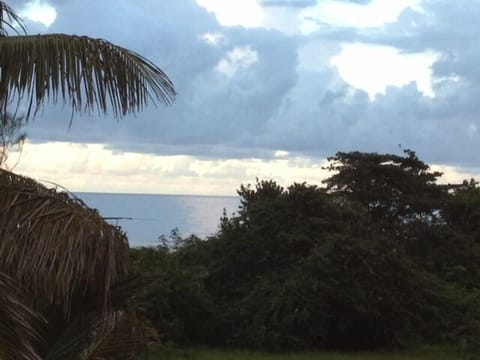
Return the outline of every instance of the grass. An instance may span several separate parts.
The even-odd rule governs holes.
[[[160,360],[160,359],[175,360],[276,360],[374,360],[458,360],[465,360],[464,354],[452,348],[440,347],[425,347],[416,350],[397,352],[369,352],[355,353],[321,352],[285,353],[281,354],[245,351],[238,351],[214,349],[184,349],[155,352],[141,359]]]

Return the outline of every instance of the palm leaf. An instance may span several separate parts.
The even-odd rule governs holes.
[[[104,335],[102,339],[91,346],[84,354],[84,360],[97,360],[112,359],[119,360],[133,360],[138,358],[139,354],[143,353],[156,342],[157,335],[154,329],[146,322],[138,316],[138,313],[134,307],[130,307],[125,311],[115,313],[108,322],[103,323],[102,329]]]
[[[80,36],[56,34],[34,35],[0,37],[0,107],[4,111],[11,100],[22,99],[28,101],[29,107],[26,118],[30,117],[49,100],[55,103],[60,99],[65,103],[69,103],[74,111],[90,111],[96,110],[105,114],[110,108],[116,116],[134,113],[144,108],[148,100],[159,101],[169,105],[176,94],[172,83],[164,72],[150,61],[136,53],[103,40]]]
[[[128,244],[125,234],[115,227],[105,222],[98,212],[88,208],[79,200],[45,187],[33,180],[0,169],[0,270],[13,277],[30,290],[40,302],[60,306],[67,319],[75,302],[88,301],[101,304],[105,309],[109,306],[110,286],[127,275],[126,260]]]
[[[106,359],[117,360],[136,359],[140,353],[145,352],[150,345],[156,340],[156,334],[152,327],[138,317],[137,313],[134,307],[130,307],[125,310],[115,310],[102,314],[98,312],[93,312],[86,314],[82,314],[80,319],[75,319],[67,324],[69,325],[64,334],[54,346],[50,347],[44,359],[49,360],[78,359],[87,360]]]
[[[19,33],[17,29],[13,26],[16,24],[20,29],[24,33],[26,33],[26,29],[21,18],[14,12],[12,8],[8,6],[4,1],[0,1],[0,36],[8,36],[8,29],[12,29],[15,33]]]
[[[114,285],[111,290],[111,305],[107,313],[103,313],[99,307],[85,306],[82,310],[77,312],[76,317],[69,320],[66,324],[66,328],[61,331],[61,335],[49,349],[44,360],[79,359],[134,359],[141,352],[145,351],[152,341],[156,340],[156,335],[151,326],[139,317],[136,304],[136,295],[143,290],[145,283],[139,278],[128,278]]]
[[[39,342],[40,336],[34,323],[39,323],[40,317],[26,302],[29,299],[14,280],[4,273],[0,273],[0,358],[7,360],[23,359],[28,360],[40,360],[41,358],[35,350]]]

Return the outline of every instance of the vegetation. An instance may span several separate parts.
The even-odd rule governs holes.
[[[289,353],[272,353],[248,351],[230,350],[189,349],[183,350],[161,350],[157,352],[150,353],[148,359],[155,360],[155,359],[178,360],[186,359],[193,360],[456,360],[465,359],[461,352],[451,348],[439,347],[427,347],[416,350],[387,352],[361,352],[351,353],[329,352],[311,352]]]
[[[406,150],[404,156],[370,153],[339,153],[330,159],[332,174],[323,187],[301,183],[284,188],[272,181],[258,181],[255,186],[240,186],[241,205],[237,215],[222,218],[218,234],[204,240],[193,237],[182,239],[173,235],[174,247],[132,249],[130,266],[134,273],[147,275],[155,280],[144,298],[145,314],[159,331],[164,342],[277,351],[309,351],[313,350],[372,351],[407,348],[427,343],[455,344],[474,352],[477,348],[480,331],[479,295],[480,273],[480,234],[479,229],[480,189],[475,181],[452,185],[437,185],[440,173],[434,172],[411,151]]]
[[[127,269],[128,243],[124,233],[104,221],[99,214],[69,194],[46,188],[35,181],[0,169],[0,359],[131,359],[148,345],[156,332],[138,315],[135,298],[144,283],[130,276]],[[1,147],[0,162],[4,162],[7,148],[22,142],[24,138],[16,136],[21,125],[33,117],[45,102],[60,100],[71,105],[73,112],[98,110],[101,114],[111,110],[117,117],[140,110],[146,105],[148,99],[169,103],[175,95],[173,85],[163,71],[138,54],[100,39],[59,34],[47,35],[26,35],[22,21],[5,2],[0,1],[0,132]],[[27,111],[23,119],[9,115],[10,106],[26,105]]]

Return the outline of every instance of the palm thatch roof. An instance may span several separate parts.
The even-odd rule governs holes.
[[[37,330],[41,319],[37,312],[35,312],[31,306],[32,301],[26,294],[15,280],[9,276],[0,272],[0,318],[1,322],[0,329],[0,358],[7,360],[25,359],[32,360],[41,360],[35,348],[41,343],[40,336]]]
[[[54,304],[61,304],[64,313],[70,313],[75,298],[94,297],[96,301],[108,307],[110,286],[127,275],[126,263],[128,240],[124,233],[114,226],[107,223],[96,211],[89,208],[81,201],[65,193],[49,189],[31,179],[0,169],[0,270],[28,288],[35,296]]]
[[[155,338],[155,332],[137,315],[136,296],[143,288],[144,284],[141,280],[129,277],[127,271],[128,241],[124,233],[118,228],[107,223],[96,210],[88,208],[82,201],[66,193],[47,188],[34,180],[0,169],[0,358],[9,360],[21,358],[31,360],[46,359],[53,360],[69,358],[88,359],[110,358],[115,359],[132,359]]]

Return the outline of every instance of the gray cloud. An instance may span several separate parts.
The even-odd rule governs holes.
[[[80,22],[75,32],[106,38],[144,54],[165,69],[175,84],[179,94],[175,103],[169,108],[149,108],[135,119],[125,119],[114,125],[111,121],[82,116],[76,117],[72,128],[68,133],[64,132],[66,125],[58,127],[66,113],[55,107],[46,111],[42,119],[38,119],[30,131],[32,136],[83,141],[95,138],[99,142],[104,135],[106,141],[135,149],[139,148],[146,149],[149,143],[153,152],[165,144],[177,144],[180,148],[220,144],[227,142],[230,146],[242,145],[244,141],[265,131],[265,124],[275,111],[285,93],[295,84],[297,56],[295,40],[276,31],[236,28],[222,29],[211,15],[204,10],[184,1],[175,5],[153,2],[145,2],[152,5],[148,16],[158,16],[157,21],[150,20],[151,27],[142,26],[147,20],[141,12],[134,18],[135,10],[128,8],[127,2],[119,3],[120,8],[110,14],[113,23],[112,28],[97,27],[93,29]],[[246,68],[240,68],[231,78],[215,70],[217,65],[232,49],[248,47],[257,53],[257,62]],[[74,13],[81,19],[82,6],[71,6],[67,9],[58,8],[61,15],[51,31],[62,31],[67,28],[72,29],[67,12]],[[208,45],[200,36],[206,32],[223,32],[224,41],[217,46]],[[195,21],[184,22],[175,20],[191,16]],[[159,15],[172,12],[176,17]],[[46,127],[50,128],[46,132],[41,130]],[[110,30],[114,36],[107,36]],[[103,13],[102,4],[99,13]]]
[[[277,31],[220,26],[214,16],[191,0],[164,2],[145,0],[135,2],[119,0],[112,7],[108,1],[72,0],[55,2],[59,18],[48,31],[85,34],[105,38],[134,50],[153,60],[168,73],[176,85],[180,96],[170,108],[150,106],[144,113],[118,121],[93,115],[76,115],[71,130],[67,131],[71,111],[60,106],[48,108],[28,129],[32,141],[63,140],[82,142],[100,142],[115,150],[168,154],[189,154],[208,157],[271,157],[274,150],[283,149],[294,153],[321,157],[331,155],[340,150],[383,151],[398,152],[398,144],[415,150],[427,161],[474,167],[479,166],[480,136],[479,100],[480,96],[480,70],[477,65],[480,44],[475,37],[480,10],[469,2],[430,1],[424,4],[426,15],[409,10],[404,12],[397,23],[370,32],[330,28],[309,37],[289,36]],[[343,81],[321,52],[314,47],[300,56],[310,56],[308,69],[299,66],[299,49],[312,39],[336,51],[339,42],[358,41],[395,46],[406,52],[436,51],[443,56],[433,67],[436,97],[432,99],[422,95],[413,83],[401,88],[388,88],[386,94],[371,102],[365,92],[353,89]],[[246,47],[257,53],[257,62],[238,69],[230,78],[215,68],[233,49]],[[215,46],[201,39],[204,33],[219,33],[223,38]],[[292,1],[274,1],[288,5]],[[315,55],[320,66],[315,68]]]

